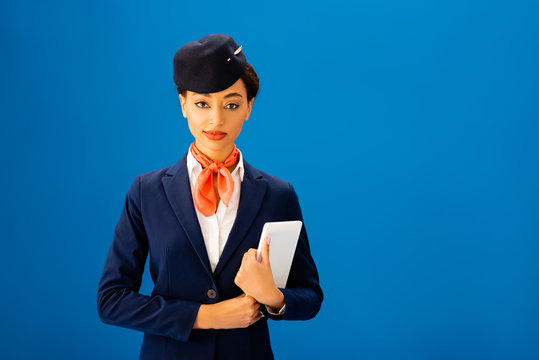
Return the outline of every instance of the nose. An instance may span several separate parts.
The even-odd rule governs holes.
[[[224,114],[222,110],[218,107],[214,107],[212,110],[210,117],[210,124],[217,125],[222,125],[224,121]]]

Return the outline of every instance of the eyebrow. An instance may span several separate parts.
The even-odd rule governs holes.
[[[242,97],[242,95],[238,93],[234,92],[232,93],[230,93],[224,96],[224,98],[228,98],[230,97],[237,96]],[[196,94],[201,95],[208,97],[210,97],[210,94],[208,93],[199,93],[195,92]]]

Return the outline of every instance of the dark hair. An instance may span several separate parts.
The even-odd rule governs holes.
[[[245,85],[247,92],[247,100],[249,101],[257,95],[259,88],[259,79],[253,67],[247,62],[244,71],[240,77],[243,81]],[[177,87],[178,94],[180,94],[185,97],[187,91],[179,87]]]

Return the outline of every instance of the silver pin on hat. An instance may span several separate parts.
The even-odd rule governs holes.
[[[242,49],[242,45],[241,44],[239,48],[235,50],[234,55],[236,55],[240,53]],[[231,59],[232,58],[228,58],[227,61],[230,61]]]

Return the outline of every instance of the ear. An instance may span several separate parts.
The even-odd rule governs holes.
[[[255,98],[253,97],[248,103],[248,112],[246,117],[244,121],[247,121],[250,115],[252,108]]]
[[[186,103],[186,97],[185,97],[181,94],[179,94],[179,99],[180,101],[182,114],[184,118],[187,118]]]

